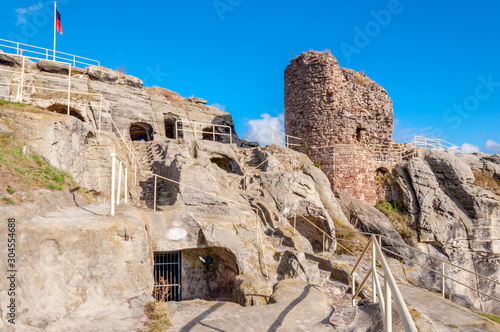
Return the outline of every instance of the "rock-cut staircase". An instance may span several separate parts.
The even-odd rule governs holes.
[[[139,186],[140,200],[140,205],[144,207],[153,208],[154,204],[154,195],[155,177],[147,171],[160,175],[161,175],[161,165],[164,163],[166,154],[166,146],[158,142],[150,141],[152,142],[132,141],[132,147],[135,159],[137,163],[137,181]],[[160,200],[164,201],[164,196],[167,196],[167,185],[166,181],[162,179],[158,179],[157,184],[157,195],[158,203]]]

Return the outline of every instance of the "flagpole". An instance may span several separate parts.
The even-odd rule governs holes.
[[[56,1],[54,1],[54,42],[53,57],[53,61],[56,61],[56,23],[57,17],[56,11],[57,13],[56,6]]]

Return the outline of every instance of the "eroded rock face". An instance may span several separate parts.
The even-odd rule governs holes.
[[[61,206],[61,211],[47,211],[48,205],[38,208],[32,204],[16,207],[0,207],[2,215],[16,217],[17,261],[16,297],[17,311],[16,330],[31,331],[55,331],[72,330],[77,326],[80,331],[95,331],[97,326],[104,330],[130,330],[141,327],[142,323],[146,318],[144,314],[144,305],[151,300],[153,277],[151,270],[151,257],[143,212],[133,207],[122,207],[114,218],[107,216],[109,205],[96,205],[83,208],[75,206],[72,195],[57,192],[49,195],[56,202],[52,207]],[[10,298],[7,294],[8,286],[6,277],[0,280],[0,295],[1,313],[0,327],[2,331],[14,331],[6,323],[5,309]],[[0,230],[4,235],[7,231],[6,223],[1,223]],[[6,260],[1,260],[0,267],[7,271]],[[6,237],[1,237],[0,244],[6,247]],[[110,319],[114,315],[122,317],[121,321]]]
[[[480,170],[489,170],[493,175],[497,166],[490,160],[497,160],[493,157],[464,156],[459,158],[448,152],[436,150],[420,149],[416,157],[409,160],[405,168],[398,169],[398,185],[402,188],[408,207],[412,209],[414,217],[418,222],[420,241],[419,248],[425,252],[493,279],[500,280],[500,270],[498,264],[500,256],[500,197],[473,184],[474,176],[469,165]],[[455,283],[446,282],[447,291],[460,303],[474,306],[490,312],[498,314],[498,304],[485,298],[480,299],[476,293]],[[447,265],[445,274],[467,285],[481,290],[496,297],[500,295],[498,287],[488,281]],[[438,289],[442,279],[423,269],[424,281],[429,288]],[[441,270],[441,262],[416,256],[417,258],[431,265],[434,269]]]

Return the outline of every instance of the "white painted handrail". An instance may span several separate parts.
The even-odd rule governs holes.
[[[202,138],[203,134],[208,134],[212,135],[212,139],[215,143],[216,139],[216,136],[229,136],[230,144],[232,144],[232,128],[229,126],[209,123],[205,123],[193,121],[185,120],[177,120],[175,124],[175,138],[179,140],[179,133],[188,132],[193,132],[195,140],[198,139],[198,136],[200,133]],[[214,130],[217,128],[222,128],[229,129],[229,133],[219,133]],[[199,126],[208,127],[212,127],[212,131],[210,132],[203,131],[204,127],[199,130],[196,128]],[[195,129],[189,129],[184,127],[184,124],[193,125]],[[179,122],[183,126],[179,128]]]
[[[461,155],[463,154],[463,148],[448,142],[441,139],[433,139],[422,136],[415,136],[414,141],[411,143],[416,147],[420,147],[430,149],[443,150],[448,151],[452,151],[454,154]]]
[[[50,60],[58,62],[68,63],[75,67],[100,66],[100,62],[99,61],[79,56],[57,51],[54,54],[54,50],[7,40],[3,39],[0,39],[0,49],[9,54],[21,55],[33,60]]]
[[[112,162],[111,171],[112,169],[111,180],[111,198],[110,202],[111,208],[111,215],[113,216],[115,213],[115,204],[120,206],[121,190],[121,182],[123,172],[124,184],[123,188],[124,194],[124,203],[127,204],[128,202],[128,169],[127,165],[115,152],[111,153]],[[118,177],[118,182],[116,186],[116,158],[118,158],[119,162]],[[115,191],[116,193],[116,199],[115,196]]]
[[[380,247],[375,235],[372,235],[363,252],[356,263],[350,274],[352,283],[351,287],[352,291],[352,304],[355,305],[356,298],[371,274],[372,280],[372,300],[375,304],[378,298],[383,321],[385,332],[392,332],[392,298],[394,298],[398,312],[404,325],[405,331],[418,332],[400,291]],[[360,284],[358,290],[356,291],[355,273],[357,268],[368,251],[370,245],[372,249],[372,259],[371,269]],[[384,275],[384,294],[382,291],[379,278],[377,271],[377,256],[381,264]]]
[[[271,127],[272,133],[272,143],[275,144],[284,146],[286,148],[291,148],[295,146],[301,146],[301,144],[299,143],[292,143],[289,141],[294,140],[302,140],[302,138],[297,137],[285,134],[285,133],[273,127]],[[284,137],[284,141],[282,138],[280,137]]]

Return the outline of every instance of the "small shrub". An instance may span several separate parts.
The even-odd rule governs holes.
[[[417,241],[417,233],[410,221],[410,217],[406,214],[399,210],[396,205],[393,201],[382,201],[374,206],[385,215],[393,225],[395,229],[402,237],[405,242],[410,245],[415,245]]]
[[[116,65],[115,71],[119,74],[120,78],[123,78],[126,74],[127,76],[127,71],[125,67],[123,66],[119,66],[117,62],[117,67]]]
[[[11,194],[11,195],[15,193],[16,191],[9,187],[6,188],[8,189],[6,189],[9,194]]]
[[[315,167],[322,169],[321,168],[321,163],[320,162],[316,162],[314,163]]]

